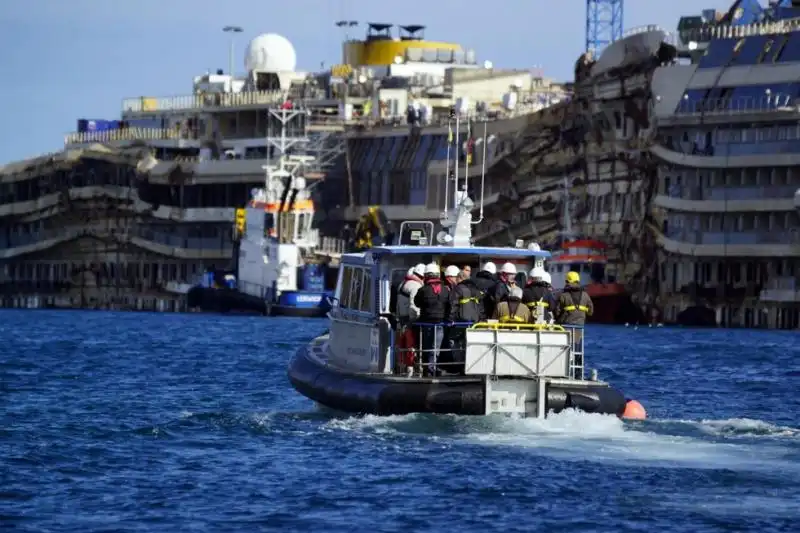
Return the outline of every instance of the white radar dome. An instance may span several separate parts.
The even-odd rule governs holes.
[[[247,71],[278,72],[294,72],[296,67],[296,52],[290,41],[281,35],[270,33],[256,36],[249,44],[245,56],[245,67]]]

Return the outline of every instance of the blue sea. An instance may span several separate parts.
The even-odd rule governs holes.
[[[587,365],[645,405],[651,418],[644,422],[623,422],[613,417],[566,412],[544,420],[440,416],[348,417],[325,414],[291,389],[284,370],[293,351],[326,329],[325,320],[90,312],[0,311],[0,529],[35,532],[418,532],[723,532],[800,531],[800,332],[591,327],[587,335]]]

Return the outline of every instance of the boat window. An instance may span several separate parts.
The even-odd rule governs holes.
[[[358,308],[359,311],[371,312],[372,308],[373,290],[373,286],[371,272],[368,270],[362,270],[362,284]]]
[[[350,308],[350,289],[352,277],[353,269],[349,267],[343,267],[342,274],[342,278],[340,298],[340,306],[344,308]]]
[[[349,290],[350,294],[348,307],[355,310],[360,310],[360,304],[363,281],[363,270],[359,268],[355,268],[354,267]]]

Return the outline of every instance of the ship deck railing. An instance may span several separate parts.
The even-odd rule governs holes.
[[[199,133],[198,129],[178,128],[145,128],[135,127],[101,131],[94,131],[69,133],[65,137],[65,145],[81,144],[86,143],[104,143],[125,141],[146,140],[199,140]]]
[[[494,320],[475,322],[449,322],[435,323],[417,322],[401,326],[393,335],[405,335],[407,329],[411,328],[415,336],[414,348],[402,347],[392,340],[392,367],[395,374],[411,377],[438,375],[444,372],[450,375],[465,375],[466,330],[483,330],[509,332],[568,332],[568,344],[565,348],[570,351],[568,373],[574,379],[583,379],[584,369],[583,359],[584,349],[583,326],[527,323],[507,323]],[[424,348],[423,335],[434,334],[433,348]]]
[[[721,39],[744,38],[750,36],[757,36],[773,34],[783,34],[795,31],[800,27],[800,18],[794,18],[777,21],[735,26],[725,25],[716,26],[712,25],[682,30],[678,32],[679,44],[686,45],[691,42],[700,43],[706,43],[713,40]]]
[[[766,94],[760,97],[745,96],[732,98],[717,98],[701,100],[682,100],[676,110],[675,115],[729,115],[747,113],[755,113],[798,112],[798,101],[789,94],[778,94]]]

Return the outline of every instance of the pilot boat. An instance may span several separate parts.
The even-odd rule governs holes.
[[[505,414],[539,418],[568,409],[640,419],[647,415],[641,405],[597,377],[596,370],[584,377],[584,329],[541,322],[528,324],[487,321],[471,324],[415,324],[424,328],[433,328],[438,338],[459,328],[464,335],[458,364],[436,363],[446,353],[445,343],[426,352],[420,344],[399,342],[407,336],[391,311],[392,282],[417,263],[436,263],[440,265],[471,265],[473,273],[485,261],[513,262],[520,273],[539,267],[552,255],[534,243],[512,248],[472,246],[471,236],[473,201],[467,196],[466,185],[459,190],[457,172],[452,216],[445,210],[440,221],[444,229],[436,235],[437,245],[429,245],[434,231],[433,222],[402,222],[399,242],[415,242],[419,244],[376,246],[360,252],[342,254],[331,311],[329,331],[299,349],[288,363],[288,377],[295,390],[325,408],[353,414],[397,415],[415,413],[470,415]]]

